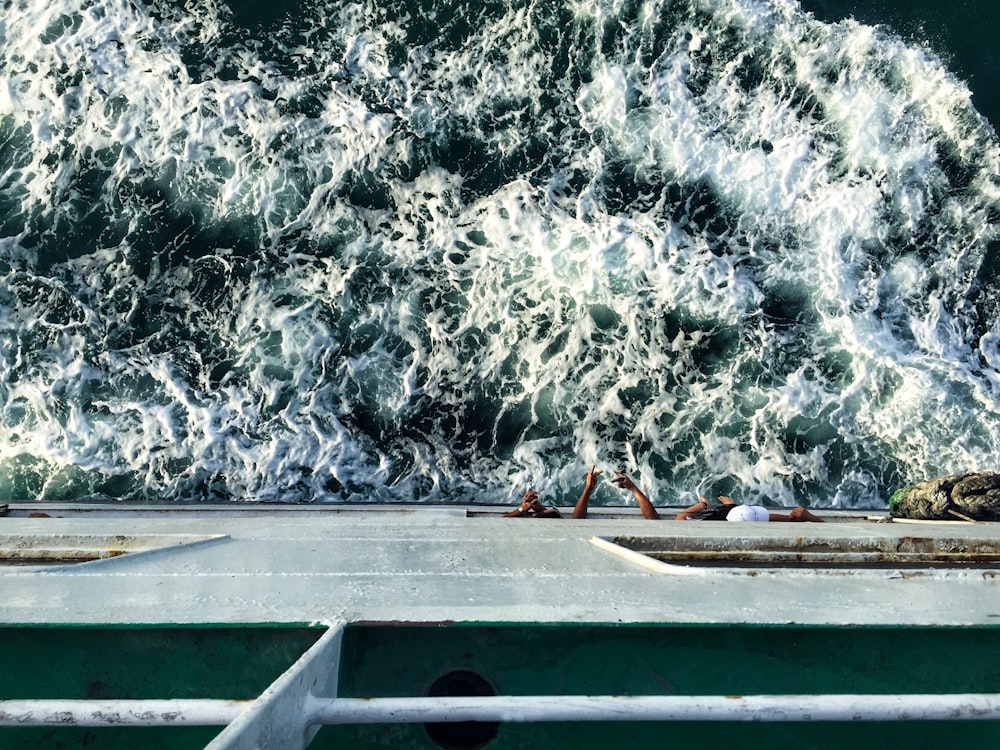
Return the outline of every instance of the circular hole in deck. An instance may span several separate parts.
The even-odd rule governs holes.
[[[447,750],[477,750],[484,747],[495,739],[498,733],[499,722],[455,722],[453,723],[428,723],[424,725],[429,736],[436,745]],[[470,670],[456,670],[443,675],[432,684],[427,693],[428,697],[495,696],[494,688],[484,677]]]

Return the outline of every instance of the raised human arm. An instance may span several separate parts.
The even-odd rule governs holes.
[[[586,478],[583,491],[574,508],[572,518],[577,519],[586,518],[587,514],[589,499],[596,484],[597,478],[604,472],[600,471],[595,471],[595,467],[591,466]]]
[[[631,491],[637,502],[643,517],[649,520],[659,520],[659,516],[653,505],[649,499],[634,483],[627,475],[619,471],[615,471],[616,477],[612,482],[620,488]]]

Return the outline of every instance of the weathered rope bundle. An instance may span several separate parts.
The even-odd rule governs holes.
[[[975,473],[940,476],[896,491],[889,500],[890,514],[895,517],[916,519],[955,520],[1000,521],[1000,474],[992,472]]]

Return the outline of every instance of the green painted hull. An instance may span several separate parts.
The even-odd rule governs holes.
[[[547,625],[466,624],[433,626],[350,625],[344,635],[338,693],[344,698],[425,696],[437,679],[458,669],[481,675],[499,695],[721,695],[863,693],[874,694],[1000,692],[1000,630],[986,627],[964,628]],[[318,627],[7,627],[0,630],[0,699],[59,698],[201,698],[253,699],[323,633]],[[1000,746],[1000,722],[954,722],[817,723],[673,722],[500,723],[488,748],[738,748],[995,747]],[[221,731],[219,727],[136,728],[41,727],[0,730],[0,748],[202,748]],[[423,724],[327,726],[321,729],[309,748],[438,748]]]

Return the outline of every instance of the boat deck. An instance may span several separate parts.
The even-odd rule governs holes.
[[[399,750],[550,747],[601,748],[677,746],[800,748],[804,747],[995,746],[1000,735],[998,524],[892,522],[878,513],[824,512],[825,524],[644,521],[632,508],[595,509],[587,520],[504,519],[502,507],[106,506],[11,504],[0,520],[0,681],[0,747],[269,749],[388,748]]]
[[[392,623],[607,623],[803,625],[990,626],[1000,625],[1000,523],[904,523],[873,513],[827,512],[826,523],[731,523],[646,521],[628,509],[598,509],[589,519],[506,519],[500,515],[505,508],[472,507],[202,507],[49,506],[12,504],[0,527],[0,624],[286,623],[381,622]]]

